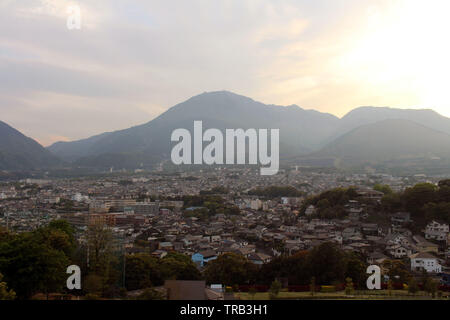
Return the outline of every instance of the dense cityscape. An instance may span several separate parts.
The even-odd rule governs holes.
[[[288,298],[290,293],[346,294],[350,281],[353,293],[366,294],[367,265],[378,265],[382,268],[382,287],[407,296],[419,291],[420,295],[449,296],[449,201],[450,181],[441,176],[418,175],[397,177],[387,174],[351,174],[328,169],[297,168],[282,169],[276,176],[260,176],[257,170],[249,168],[219,168],[187,172],[112,172],[90,177],[7,181],[0,183],[0,223],[1,227],[0,264],[4,279],[20,298],[55,297],[70,299],[130,298],[173,299],[247,299],[265,295]],[[51,249],[64,251],[63,258],[81,267],[84,287],[76,292],[69,292],[64,286],[65,266],[49,258],[45,263],[34,256],[18,258],[14,246],[27,246],[19,241],[39,234]],[[53,271],[57,281],[23,283],[24,274],[16,271],[31,262],[27,267]],[[310,259],[326,267],[311,271]],[[51,229],[65,230],[68,234],[48,233]],[[7,270],[16,270],[14,274],[8,274]]]

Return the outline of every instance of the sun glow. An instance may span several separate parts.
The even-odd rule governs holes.
[[[420,107],[432,108],[446,115],[450,115],[450,85],[448,80],[450,73],[450,43],[449,39],[450,23],[448,16],[450,12],[450,1],[440,0],[423,1],[419,0],[402,0],[385,6],[373,7],[367,10],[368,20],[366,28],[357,32],[358,43],[342,57],[340,67],[346,69],[355,81],[363,81],[382,94],[387,91],[396,91],[405,97],[404,101],[416,101]]]

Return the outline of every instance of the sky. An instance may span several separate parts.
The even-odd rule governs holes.
[[[450,61],[450,44],[448,40],[450,0],[270,0],[81,0],[77,1],[55,0],[0,0],[0,119],[46,146],[57,141],[71,141],[148,122],[172,106],[203,92],[228,90],[267,104],[288,105],[296,104],[303,108],[327,112],[340,117],[358,106],[382,106],[432,109],[450,118]],[[72,6],[80,6],[81,29],[68,29],[67,23]]]

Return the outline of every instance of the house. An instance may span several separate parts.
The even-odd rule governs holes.
[[[203,251],[193,254],[191,258],[194,263],[199,266],[202,267],[210,261],[213,260],[217,259],[217,255],[215,251],[211,250],[206,250],[204,251]]]
[[[343,238],[341,234],[336,233],[334,237],[331,241],[336,243],[340,245],[342,245],[343,241]]]
[[[358,195],[363,198],[372,200],[376,201],[380,201],[384,195],[383,193],[372,189],[364,188],[358,188],[357,191]]]
[[[316,211],[316,208],[312,205],[311,205],[307,207],[305,213],[306,217],[307,216],[313,215]]]
[[[380,265],[388,258],[387,256],[380,252],[377,251],[370,254],[367,259],[367,263],[374,265],[372,264]]]
[[[441,223],[435,220],[434,220],[427,224],[424,234],[425,232],[425,238],[427,239],[431,239],[439,241],[445,241],[447,240],[447,236],[449,233],[449,225],[445,223]]]
[[[206,281],[197,281],[175,280],[165,280],[164,286],[167,291],[167,300],[206,300],[207,296],[205,291],[206,285]]]
[[[167,256],[167,252],[163,250],[156,250],[150,254],[152,255],[152,256],[160,259],[165,258],[163,257]]]
[[[438,253],[439,246],[438,245],[424,239],[423,237],[417,235],[412,237],[415,242],[415,245],[418,251],[421,252],[429,252]]]
[[[250,204],[250,208],[253,210],[258,210],[262,209],[263,204],[261,200],[257,199],[253,200],[252,200]]]
[[[246,247],[238,248],[238,249],[234,251],[236,253],[245,256],[243,257],[248,257],[248,255],[255,252],[256,251],[254,247],[250,246],[244,246]]]
[[[401,224],[407,223],[411,221],[410,214],[409,212],[397,212],[391,217],[391,221],[394,223]]]
[[[363,214],[363,209],[361,208],[350,208],[347,210],[349,218],[352,221],[358,221]]]
[[[346,241],[353,237],[357,236],[361,237],[361,234],[358,228],[352,227],[346,227],[342,232],[342,237],[344,241]]]
[[[411,256],[410,255],[411,261],[411,270],[414,271],[422,271],[424,270],[429,273],[441,273],[442,271],[442,267],[439,263],[437,258],[431,254],[426,252],[420,252]]]
[[[158,249],[163,250],[170,251],[174,249],[174,247],[172,243],[173,242],[160,242],[158,246]]]
[[[391,256],[397,258],[401,258],[406,257],[412,254],[413,252],[411,248],[409,246],[400,244],[394,244],[387,247],[386,250]]]
[[[368,235],[377,236],[378,234],[378,225],[375,223],[363,223],[361,227],[362,232],[364,235]]]
[[[248,260],[255,264],[260,265],[270,262],[271,258],[272,257],[263,253],[250,253],[248,256]]]

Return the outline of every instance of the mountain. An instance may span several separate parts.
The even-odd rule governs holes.
[[[173,130],[179,128],[185,128],[192,131],[194,120],[203,120],[203,130],[210,128],[217,128],[223,130],[227,128],[280,128],[280,153],[285,156],[305,154],[319,147],[324,139],[337,129],[339,119],[332,115],[310,110],[306,110],[294,105],[286,107],[271,105],[266,105],[246,97],[225,91],[219,91],[200,94],[191,98],[184,102],[174,106],[153,120],[142,125],[123,130],[107,133],[79,141],[72,142],[56,143],[48,148],[53,153],[80,166],[125,167],[147,166],[163,159],[169,158],[172,145],[170,138]]]
[[[348,113],[341,119],[338,127],[329,138],[330,141],[354,129],[363,125],[374,123],[390,119],[398,119],[409,120],[427,127],[450,134],[450,119],[442,116],[433,110],[427,109],[400,109],[385,107],[360,107],[355,109],[354,109]]]
[[[4,122],[0,121],[0,170],[25,170],[41,168],[46,168],[59,165],[63,162],[55,156],[34,140],[24,135]]]
[[[76,141],[71,142],[67,142],[63,141],[54,143],[48,148],[52,153],[56,154],[61,158],[67,161],[72,161],[78,159],[82,157],[88,156],[88,151],[97,141],[102,139],[102,138],[107,136],[111,132],[107,132],[84,139]]]
[[[360,126],[341,136],[333,141],[317,152],[313,153],[308,157],[318,159],[333,159],[340,166],[358,165],[367,164],[379,164],[384,162],[418,160],[416,159],[429,160],[450,159],[450,135],[444,132],[435,130],[409,120],[399,119],[388,119]]]
[[[299,159],[311,161],[314,165],[326,163],[341,160],[348,164],[367,162],[374,163],[391,159],[435,158],[440,157],[447,158],[447,135],[450,135],[450,119],[442,116],[432,110],[419,110],[372,107],[361,107],[353,110],[340,119],[332,115],[311,110],[306,110],[294,105],[289,106],[267,105],[244,96],[225,91],[219,91],[200,94],[172,107],[158,117],[144,124],[122,130],[100,134],[86,139],[70,142],[58,142],[47,148],[54,154],[81,167],[123,168],[149,167],[159,162],[170,158],[170,152],[173,145],[170,140],[172,130],[179,128],[185,128],[192,132],[194,120],[203,120],[203,129],[216,128],[223,130],[227,128],[280,128],[280,159],[293,163]]]

